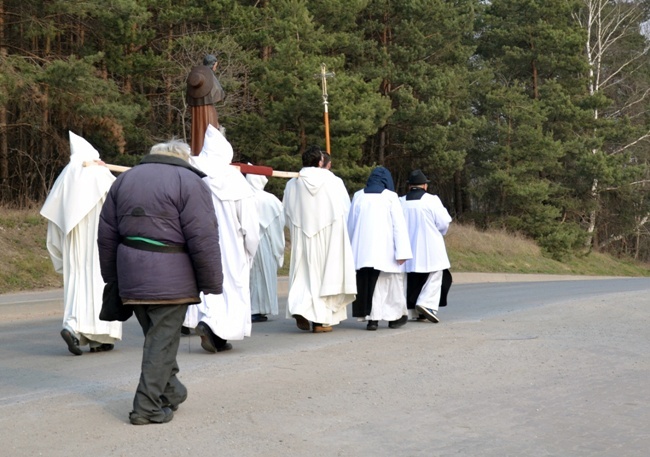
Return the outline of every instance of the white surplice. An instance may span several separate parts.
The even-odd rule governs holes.
[[[430,273],[418,297],[416,304],[437,311],[439,306],[442,282],[442,270],[450,268],[450,264],[443,237],[447,232],[452,219],[438,196],[426,193],[419,199],[407,200],[405,195],[399,198],[402,207],[414,256],[405,263],[405,272]],[[418,317],[418,310],[410,310],[411,317]]]
[[[396,320],[407,314],[406,299],[406,285],[404,269],[397,260],[411,259],[412,253],[405,221],[397,194],[387,189],[380,193],[366,193],[362,189],[354,194],[348,219],[348,226],[356,269],[370,267],[380,271],[372,298],[372,313],[365,318],[369,320]]]
[[[413,251],[413,258],[405,262],[405,272],[425,272],[440,271],[451,267],[447,253],[443,236],[446,234],[452,219],[447,210],[443,205],[438,196],[425,193],[419,200],[406,200],[405,196],[399,197],[405,218],[411,246]]]
[[[63,274],[64,288],[64,310],[63,327],[77,337],[82,346],[92,342],[111,344],[122,337],[122,322],[107,322],[99,320],[104,284],[100,271],[97,241],[97,234],[99,217],[104,200],[115,178],[107,167],[97,164],[100,159],[98,151],[83,138],[69,131],[71,154],[70,162],[63,170],[55,182],[41,210],[41,215],[48,219],[47,248],[56,271]]]
[[[286,185],[283,200],[286,223],[290,231],[291,254],[288,301],[286,314],[288,318],[295,314],[301,315],[310,321],[327,325],[335,325],[347,318],[347,305],[354,300],[356,293],[356,279],[352,254],[346,224],[350,201],[342,180],[328,170],[314,167],[306,167],[301,170],[299,178],[292,178]]]
[[[265,176],[248,174],[245,178],[254,189],[260,225],[260,241],[254,258],[250,276],[251,310],[252,314],[278,314],[277,277],[277,272],[284,262],[284,251],[285,247],[284,228],[285,222],[282,204],[280,200],[272,194],[263,190],[268,180]]]
[[[188,308],[184,326],[195,328],[199,321],[207,324],[218,337],[227,340],[240,340],[251,335],[251,308],[249,282],[251,265],[259,243],[259,221],[253,189],[237,168],[230,165],[233,155],[232,146],[217,129],[209,125],[205,136],[203,148],[199,156],[192,157],[190,163],[208,175],[205,180],[211,191],[219,228],[219,237],[223,274],[223,295],[201,294],[202,303]]]

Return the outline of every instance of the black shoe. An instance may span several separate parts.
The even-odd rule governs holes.
[[[90,350],[91,353],[103,352],[110,351],[114,349],[114,345],[113,344],[103,343],[96,347],[91,347]]]
[[[374,320],[369,320],[367,324],[367,330],[372,331],[376,331],[378,328],[378,321]]]
[[[163,407],[162,410],[164,414],[162,421],[153,421],[148,418],[144,416],[141,416],[134,411],[129,414],[129,419],[131,424],[136,425],[142,425],[155,424],[166,423],[170,422],[173,418],[174,412],[168,407]]]
[[[395,329],[400,327],[407,323],[408,320],[408,316],[404,315],[402,317],[396,320],[390,321],[389,324],[388,323],[389,328]]]
[[[75,337],[74,337],[70,331],[66,329],[62,329],[60,333],[65,342],[67,343],[69,352],[75,355],[82,355],[83,353],[79,346],[79,340]]]
[[[199,322],[195,329],[196,333],[200,336],[201,340],[201,347],[208,352],[212,353],[216,353],[217,349],[214,343],[214,334],[208,325],[203,322]]]
[[[225,343],[215,348],[217,352],[222,352],[230,350],[233,348],[232,344],[225,342]]]
[[[181,328],[181,335],[190,335],[191,333],[191,331],[189,327],[183,326]]]
[[[291,316],[296,320],[296,324],[299,329],[307,331],[311,330],[311,327],[309,322],[306,318],[301,315],[295,314]]]
[[[258,322],[264,322],[268,321],[268,317],[264,314],[256,313],[257,314],[252,314],[251,319],[251,320],[253,323]]]

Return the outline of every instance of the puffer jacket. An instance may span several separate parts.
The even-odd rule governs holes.
[[[163,155],[152,154],[145,157],[140,164],[120,175],[111,187],[101,212],[98,233],[98,242],[101,272],[105,282],[118,281],[120,295],[125,303],[177,304],[184,303],[198,303],[200,290],[206,294],[221,294],[223,279],[217,222],[210,192],[203,180],[204,174],[181,159]],[[125,245],[127,238],[139,237],[173,247],[174,252],[158,252]]]

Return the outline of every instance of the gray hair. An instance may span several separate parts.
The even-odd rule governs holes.
[[[189,145],[185,142],[181,140],[173,139],[168,142],[156,144],[151,149],[149,154],[157,154],[175,157],[180,158],[188,162],[191,154],[191,149]]]

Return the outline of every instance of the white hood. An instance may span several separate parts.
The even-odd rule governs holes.
[[[71,156],[69,164],[65,167],[55,182],[41,210],[41,215],[54,223],[67,235],[107,193],[115,179],[107,167],[96,165],[84,166],[84,162],[100,161],[99,152],[83,138],[70,131],[69,133]]]
[[[272,194],[263,190],[268,180],[265,176],[261,175],[247,174],[246,179],[253,188],[255,193],[260,224],[261,228],[266,229],[282,212],[282,206],[280,201]]]
[[[204,139],[203,149],[199,155],[191,158],[192,165],[204,172],[208,177],[203,179],[205,179],[214,195],[222,201],[235,200],[239,200],[253,195],[253,190],[249,184],[238,169],[230,165],[233,157],[233,149],[231,145],[219,130],[212,125],[208,125]]]
[[[306,167],[300,170],[300,177],[304,185],[310,193],[312,195],[316,195],[327,181],[331,178],[332,174],[328,169],[313,167]]]
[[[268,182],[268,178],[265,177],[267,176],[261,175],[247,174],[246,179],[253,188],[257,190],[264,190],[265,186]]]
[[[286,218],[294,225],[300,228],[307,237],[311,237],[341,217],[346,220],[350,205],[350,200],[342,181],[329,170],[315,167],[306,167],[301,170],[298,178],[292,178],[286,185],[283,202]]]

